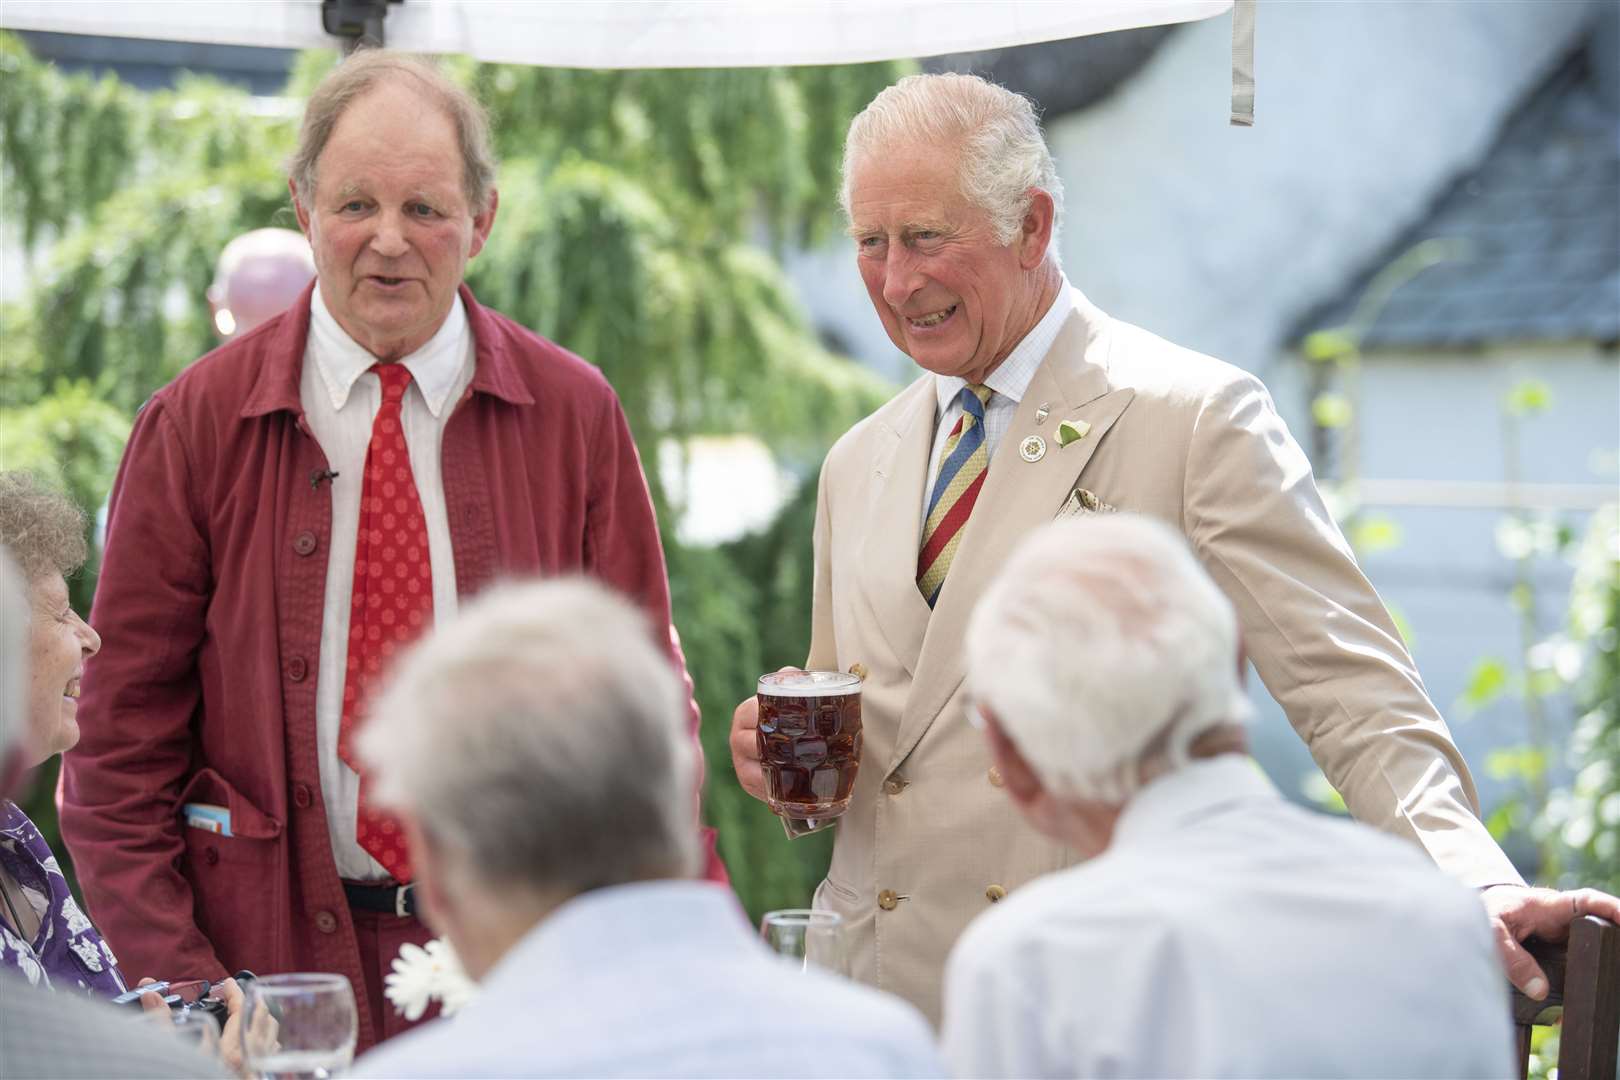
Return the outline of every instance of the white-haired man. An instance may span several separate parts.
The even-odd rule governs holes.
[[[1172,529],[1144,517],[1122,516],[1045,525],[1020,546],[976,607],[966,637],[969,685],[1007,794],[1031,826],[1087,862],[1040,879],[974,921],[951,955],[946,974],[945,1045],[952,1070],[963,1076],[1506,1076],[1514,1071],[1507,993],[1484,912],[1474,893],[1445,877],[1414,848],[1360,824],[1329,818],[1285,803],[1245,751],[1237,623],[1231,606]]]
[[[451,941],[481,990],[455,1017],[404,1036],[360,1063],[360,1073],[379,1076],[935,1076],[940,1068],[925,1020],[899,1000],[813,971],[799,973],[775,959],[751,931],[725,886],[693,879],[702,870],[702,848],[690,816],[698,760],[686,731],[683,689],[644,616],[600,587],[580,581],[508,587],[489,594],[423,643],[404,663],[361,738],[361,752],[377,778],[379,799],[396,808],[412,846],[427,919]]]
[[[970,918],[1031,878],[1072,863],[1073,853],[1026,826],[998,789],[1004,780],[961,719],[964,712],[962,634],[978,595],[1020,539],[1045,520],[1118,508],[1152,515],[1180,529],[1236,608],[1255,667],[1356,817],[1422,845],[1447,873],[1487,892],[1512,980],[1538,998],[1547,984],[1517,940],[1534,931],[1563,933],[1576,909],[1620,916],[1620,901],[1596,893],[1529,890],[1480,822],[1471,778],[1395,629],[1314,487],[1308,462],[1253,376],[1106,316],[1067,281],[1055,255],[1063,192],[1030,101],[970,75],[919,75],[885,89],[851,124],[845,147],[842,197],[867,293],[892,340],[925,370],[917,381],[845,435],[825,459],[818,498],[811,668],[863,669],[863,764],[818,902],[841,912],[855,929],[854,974],[908,998],[936,1017],[944,955]],[[753,698],[735,711],[730,747],[741,783],[763,798]]]

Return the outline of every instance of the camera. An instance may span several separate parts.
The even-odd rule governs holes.
[[[161,981],[130,989],[112,1000],[113,1005],[126,1005],[140,1008],[142,995],[149,993],[157,993],[172,1013],[185,1015],[195,1011],[211,1016],[222,1029],[228,1018],[228,1008],[223,1000],[213,995],[213,984],[206,978],[180,981]],[[242,970],[232,977],[245,990],[247,984],[256,978],[252,971]]]

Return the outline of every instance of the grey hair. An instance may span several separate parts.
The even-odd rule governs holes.
[[[1016,550],[974,610],[966,635],[969,684],[1047,788],[1059,796],[1123,805],[1140,784],[1142,766],[1153,759],[1180,768],[1195,737],[1215,727],[1244,722],[1250,709],[1238,675],[1238,630],[1233,608],[1194,557],[1185,539],[1160,521],[1122,513],[1053,523],[1034,531]]]
[[[1050,258],[1057,261],[1056,241],[1063,211],[1063,187],[1031,100],[977,76],[953,73],[911,75],[884,89],[850,124],[844,147],[840,203],[847,218],[850,214],[852,173],[862,154],[892,152],[901,142],[957,148],[960,194],[988,214],[999,243],[1011,244],[1031,206],[1031,188],[1046,192],[1054,202],[1053,237],[1048,249]]]
[[[33,475],[21,470],[0,471],[0,542],[6,546],[30,583],[54,571],[68,578],[82,566],[88,555],[85,514],[67,495],[45,484]]]
[[[487,211],[495,184],[496,164],[487,112],[474,96],[455,83],[429,58],[377,48],[356,50],[321,80],[307,102],[296,149],[287,169],[301,198],[308,200],[316,189],[318,161],[339,120],[350,105],[378,87],[392,81],[410,81],[454,122],[463,164],[463,189],[475,215]]]
[[[573,580],[505,585],[485,594],[407,653],[359,736],[358,750],[370,769],[377,801],[408,811],[434,839],[464,857],[482,882],[569,895],[634,880],[695,875],[701,856],[696,810],[697,758],[686,728],[686,699],[679,680],[640,611],[597,584]]]
[[[28,587],[16,561],[4,546],[0,544],[0,766],[4,765],[12,750],[24,736],[27,726],[27,702],[30,682],[29,661],[29,639],[32,614]],[[8,794],[0,790],[0,798]]]

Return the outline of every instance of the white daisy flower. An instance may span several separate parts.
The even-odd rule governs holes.
[[[452,947],[442,938],[429,941],[425,948],[408,943],[401,947],[399,956],[392,962],[392,972],[385,976],[385,994],[398,1012],[408,1021],[418,1020],[434,1000],[441,1001],[441,1014],[448,1016],[463,1007],[474,994],[476,986],[468,977]]]

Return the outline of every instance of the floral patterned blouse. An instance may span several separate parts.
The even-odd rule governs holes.
[[[107,997],[116,996],[127,988],[112,952],[75,901],[54,855],[33,823],[15,803],[0,800],[0,865],[20,887],[21,893],[41,920],[33,942],[22,940],[6,907],[0,907],[0,967],[14,969],[31,984]]]

